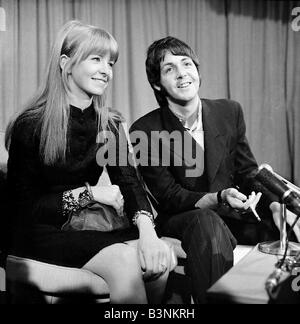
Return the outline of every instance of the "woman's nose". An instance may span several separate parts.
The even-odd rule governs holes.
[[[108,62],[103,61],[99,69],[101,74],[108,76],[110,76],[112,74],[111,67]]]

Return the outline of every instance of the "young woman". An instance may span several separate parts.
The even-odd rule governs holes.
[[[97,135],[106,130],[116,130],[121,120],[120,114],[107,109],[104,105],[105,91],[113,75],[113,67],[118,57],[118,47],[114,38],[107,31],[76,21],[70,21],[63,26],[56,39],[52,52],[49,65],[42,84],[34,97],[20,114],[11,121],[6,133],[6,144],[9,149],[8,174],[9,194],[15,205],[13,251],[17,255],[60,265],[75,267],[82,267],[104,278],[110,288],[110,299],[112,303],[157,303],[161,301],[169,271],[173,267],[170,247],[156,235],[151,208],[142,187],[139,182],[134,168],[130,166],[106,166],[113,185],[101,186],[97,184],[104,167],[97,165],[96,154],[101,144],[97,144]],[[111,232],[89,231],[63,231],[62,227],[72,212],[79,210],[86,199],[113,206],[119,215],[125,210],[130,220],[134,219],[129,229]]]

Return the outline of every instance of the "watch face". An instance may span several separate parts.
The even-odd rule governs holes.
[[[90,199],[89,199],[85,197],[85,198],[80,199],[79,201],[79,205],[82,207],[83,207],[87,206],[90,201]]]

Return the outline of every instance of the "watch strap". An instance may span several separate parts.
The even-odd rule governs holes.
[[[221,190],[217,192],[217,200],[218,204],[222,204],[223,202],[222,195],[222,191],[224,190]]]

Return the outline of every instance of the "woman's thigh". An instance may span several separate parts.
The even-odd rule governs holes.
[[[110,277],[115,275],[123,277],[123,275],[128,275],[128,272],[136,273],[140,273],[140,267],[138,258],[134,246],[122,243],[117,243],[104,248],[86,263],[82,268],[89,270],[105,277]]]

